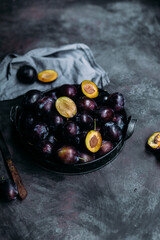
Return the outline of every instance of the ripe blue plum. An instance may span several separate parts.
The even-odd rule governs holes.
[[[75,147],[67,145],[65,145],[63,146],[57,150],[57,154],[60,161],[65,164],[72,164],[77,163],[79,159],[78,158],[78,153]]]
[[[117,92],[112,94],[108,97],[106,104],[112,108],[116,111],[119,112],[123,110],[124,108],[124,98],[122,94]]]

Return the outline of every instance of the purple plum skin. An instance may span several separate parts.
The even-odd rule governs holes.
[[[97,107],[97,103],[92,99],[88,98],[84,96],[78,99],[80,100],[77,101],[77,105],[79,109],[87,111],[94,111]]]
[[[114,146],[112,142],[110,141],[103,140],[102,143],[101,147],[98,153],[99,156],[102,156],[106,154],[112,150]]]
[[[124,108],[124,98],[122,94],[117,92],[112,94],[108,97],[106,104],[112,108],[117,112],[119,112],[123,110]]]
[[[65,164],[73,164],[78,162],[78,154],[75,147],[71,146],[65,146],[61,147],[60,149],[58,149],[57,153],[59,160]]]
[[[17,189],[15,185],[10,179],[5,179],[7,180],[2,180],[0,183],[0,198],[5,201],[9,201],[14,200],[17,198],[18,194],[18,193]]]
[[[33,109],[35,106],[37,101],[41,98],[42,94],[39,90],[31,90],[27,92],[24,96],[22,102],[22,106],[27,109]]]
[[[59,96],[66,96],[72,99],[76,98],[77,94],[77,90],[76,86],[68,84],[64,84],[64,85],[60,87],[59,92]]]
[[[116,142],[120,141],[122,138],[122,131],[115,123],[111,122],[107,122],[107,124],[106,122],[103,128],[103,138],[107,140],[108,138],[112,140],[110,141]]]

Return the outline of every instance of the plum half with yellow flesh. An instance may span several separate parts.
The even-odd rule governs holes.
[[[97,97],[99,93],[98,88],[94,82],[88,80],[84,80],[81,84],[81,89],[84,95],[88,97],[89,98],[95,98]]]
[[[156,133],[152,134],[148,140],[148,144],[151,148],[157,150],[155,149],[160,149],[160,132],[154,132]]]
[[[89,131],[85,139],[85,144],[87,148],[89,151],[94,153],[96,152],[100,149],[102,142],[102,138],[100,132],[94,130],[90,130],[92,131]]]
[[[58,75],[56,71],[52,70],[46,70],[44,71],[43,71],[39,73],[38,74],[38,80],[45,83],[51,82],[57,79]]]
[[[62,116],[67,118],[71,118],[75,116],[77,112],[77,108],[75,102],[71,99],[67,97],[63,96],[61,97],[60,97],[57,99],[55,104],[56,108],[60,115],[62,115]]]

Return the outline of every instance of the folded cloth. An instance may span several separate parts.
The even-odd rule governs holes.
[[[41,91],[45,91],[50,90],[63,84],[80,84],[84,80],[90,80],[96,83],[98,87],[103,88],[109,83],[109,79],[107,74],[96,62],[92,52],[89,47],[84,44],[77,43],[75,44],[65,45],[58,48],[40,48],[29,51],[25,55],[21,56],[16,54],[12,54],[8,55],[4,58],[0,64],[0,100],[6,100],[13,99],[23,94],[32,89],[37,89]],[[45,84],[40,83],[42,82],[37,81],[32,84],[28,84],[20,83],[17,79],[16,74],[19,67],[26,64],[28,64],[35,68],[38,73],[44,70],[55,70],[58,74],[58,78],[51,83]]]

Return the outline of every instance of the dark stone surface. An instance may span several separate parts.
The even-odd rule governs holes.
[[[82,1],[64,0],[60,1],[42,0],[23,1],[17,0],[2,0],[0,8],[0,57],[3,58],[6,54],[14,52],[22,54],[31,49],[38,47],[52,47],[75,42],[82,42],[86,44],[92,49],[97,61],[109,74],[111,83],[108,87],[108,92],[120,91],[126,97],[126,107],[131,115],[138,119],[135,134],[127,141],[123,150],[116,160],[100,170],[89,174],[78,176],[60,176],[42,169],[32,162],[28,153],[24,153],[23,148],[14,140],[9,121],[9,110],[12,102],[0,103],[0,120],[2,129],[17,168],[28,191],[28,198],[22,202],[18,200],[10,203],[0,203],[0,240],[40,240],[44,239],[53,240],[83,240],[110,240],[114,239],[119,240],[155,240],[160,239],[159,207],[160,195],[159,189],[160,183],[160,161],[144,149],[146,141],[152,133],[159,130],[160,62],[160,6],[157,1]],[[2,175],[6,174],[1,162],[0,170]]]

